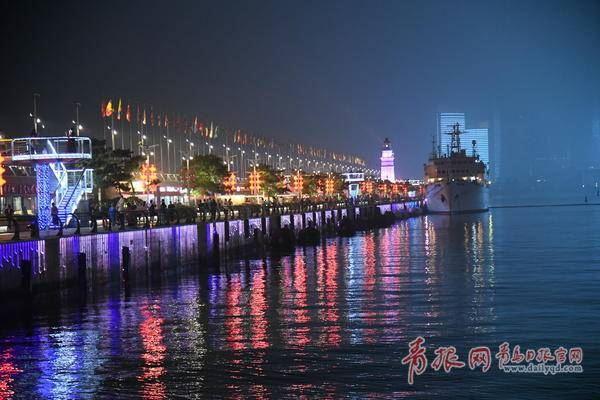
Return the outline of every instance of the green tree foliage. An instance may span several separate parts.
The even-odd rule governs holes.
[[[181,175],[189,184],[193,190],[202,195],[208,195],[223,192],[223,180],[228,174],[227,167],[222,159],[215,155],[202,155],[196,156],[190,162],[190,166],[189,173],[184,166]]]
[[[327,177],[327,175],[323,173],[320,174],[314,173],[312,174],[303,174],[303,184],[302,190],[303,194],[311,196],[315,196],[320,193],[324,192],[325,188],[325,180]]]
[[[260,172],[261,186],[261,190],[265,195],[269,197],[273,197],[278,194],[281,194],[285,193],[286,189],[282,174],[280,172],[265,164],[259,164],[256,170]]]
[[[328,178],[333,179],[334,183],[334,196],[343,193],[344,189],[344,183],[342,175],[338,173],[314,173],[312,174],[303,174],[303,194],[310,195],[308,196],[324,195],[326,191],[326,181]]]
[[[84,161],[82,166],[86,168],[92,168],[94,171],[94,184],[96,188],[103,190],[112,187],[120,192],[125,191],[131,191],[133,186],[132,183],[134,173],[139,171],[142,164],[146,159],[141,156],[134,156],[130,150],[107,150],[105,147],[105,141],[102,140],[92,139],[92,159]]]

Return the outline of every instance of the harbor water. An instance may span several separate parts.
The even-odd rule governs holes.
[[[294,249],[291,253],[221,259],[220,265],[192,266],[127,287],[111,285],[84,294],[76,290],[45,295],[20,310],[18,315],[3,315],[0,334],[0,398],[49,399],[94,398],[370,398],[478,398],[569,399],[590,398],[600,393],[600,206],[492,209],[489,213],[454,216],[425,216],[400,221],[389,228],[362,233],[350,238],[329,238],[320,246]],[[582,347],[581,373],[508,373],[498,369],[496,353],[503,342],[526,349]],[[478,368],[432,369],[435,348],[454,346],[460,360],[466,362],[470,348],[489,346],[493,358],[489,372]],[[429,365],[423,374],[415,376],[413,385],[408,385],[409,365],[401,361],[408,355],[410,341],[423,336]]]

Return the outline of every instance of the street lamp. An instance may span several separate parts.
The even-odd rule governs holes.
[[[167,143],[167,173],[170,173],[171,169],[170,168],[170,144],[172,143],[172,139],[168,138],[166,139]]]
[[[114,129],[113,128],[111,137],[112,141],[112,149],[114,152],[115,148],[115,137],[118,133],[116,129]]]
[[[245,150],[241,150],[240,160],[240,165],[241,175],[242,177],[245,176],[245,169],[244,158]]]

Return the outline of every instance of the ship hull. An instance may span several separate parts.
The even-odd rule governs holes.
[[[476,182],[440,182],[442,183],[429,184],[426,189],[426,195],[427,209],[429,213],[452,214],[489,211],[489,198],[488,187]]]

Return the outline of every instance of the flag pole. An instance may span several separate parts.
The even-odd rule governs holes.
[[[114,152],[115,148],[115,132],[116,130],[114,124],[114,113],[112,113],[111,116],[111,137],[112,149]]]
[[[129,149],[133,155],[133,135],[132,130],[131,115],[130,104],[128,109],[128,113],[129,135]]]
[[[76,120],[76,134],[79,138],[80,134],[80,129],[79,112],[79,108],[81,104],[79,102],[75,102]]]

